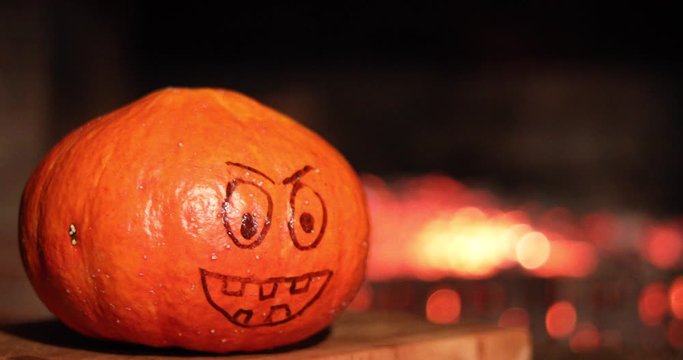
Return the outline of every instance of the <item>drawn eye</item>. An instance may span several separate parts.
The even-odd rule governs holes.
[[[273,207],[271,196],[262,188],[256,184],[251,182],[239,179],[235,179],[228,184],[226,194],[226,199],[223,205],[223,222],[228,235],[236,245],[241,248],[253,248],[259,245],[265,237],[270,227]]]
[[[299,182],[295,182],[290,197],[290,210],[288,224],[289,232],[293,242],[296,247],[301,250],[307,250],[315,248],[321,242],[327,223],[327,211],[323,200],[319,194],[307,186]]]

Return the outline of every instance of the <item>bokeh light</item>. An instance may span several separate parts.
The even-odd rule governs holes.
[[[646,326],[654,326],[661,323],[668,310],[668,299],[666,286],[662,283],[657,282],[649,284],[641,291],[638,302],[638,313],[641,320]]]
[[[601,337],[599,332],[595,325],[589,322],[579,324],[575,333],[571,337],[569,343],[570,349],[574,352],[586,352],[593,351],[599,348],[601,341]]]
[[[555,338],[564,338],[573,332],[576,326],[577,314],[574,306],[569,301],[559,301],[550,306],[546,314],[545,322],[547,331],[550,337]]]
[[[455,290],[443,288],[445,289],[439,289],[430,294],[425,307],[427,319],[431,322],[439,324],[447,324],[457,322],[460,316],[461,306],[461,300],[459,295]]]
[[[526,234],[517,242],[516,251],[518,261],[522,267],[530,270],[535,269],[543,265],[547,261],[550,254],[550,244],[546,236],[539,232],[531,232]]]
[[[520,307],[512,307],[505,310],[500,316],[498,320],[498,326],[503,327],[523,327],[528,328],[530,324],[529,312],[525,309]]]
[[[669,303],[671,312],[675,318],[679,319],[683,319],[683,276],[678,276],[672,283],[669,289]]]
[[[646,233],[644,241],[644,255],[647,260],[655,266],[661,269],[668,269],[673,267],[679,262],[683,248],[683,239],[681,233],[677,229],[672,226],[662,225],[654,226]]]

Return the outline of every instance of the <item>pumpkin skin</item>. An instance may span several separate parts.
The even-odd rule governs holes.
[[[189,89],[167,88],[151,94],[127,106],[89,122],[69,134],[51,149],[25,186],[20,213],[20,246],[25,269],[37,294],[50,311],[70,327],[87,336],[118,341],[213,352],[254,351],[298,342],[327,327],[353,298],[363,278],[367,253],[368,220],[363,192],[356,173],[331,145],[293,120],[239,93],[217,89]]]

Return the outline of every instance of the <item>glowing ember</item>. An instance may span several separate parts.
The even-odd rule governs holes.
[[[638,311],[641,321],[648,326],[655,326],[661,323],[668,310],[668,299],[665,285],[661,283],[652,283],[643,289],[640,295],[638,303]]]
[[[683,276],[678,276],[673,282],[669,290],[669,302],[672,314],[678,319],[683,319]]]
[[[426,316],[429,321],[434,323],[443,324],[454,323],[459,319],[461,308],[461,302],[459,294],[455,290],[449,289],[440,289],[433,292],[429,297],[426,303]]]
[[[572,351],[577,352],[587,352],[596,350],[600,345],[601,340],[599,330],[591,323],[581,323],[578,327],[576,332],[570,337],[569,345]]]
[[[547,333],[553,338],[562,338],[567,336],[573,332],[576,326],[577,316],[576,310],[570,302],[565,301],[561,301],[552,305],[547,311],[545,321]]]
[[[512,307],[505,310],[500,316],[497,324],[501,327],[529,327],[530,321],[529,314],[526,309],[518,307]]]
[[[644,249],[644,254],[645,258],[658,268],[665,269],[671,268],[677,264],[681,256],[681,251],[683,251],[683,239],[679,230],[671,226],[666,226],[662,225],[652,227],[645,236]]]
[[[521,266],[527,269],[536,269],[546,262],[550,253],[550,244],[546,236],[538,232],[532,232],[523,236],[517,243],[516,250],[517,258]]]

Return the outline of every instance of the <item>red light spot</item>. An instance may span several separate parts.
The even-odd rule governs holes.
[[[677,264],[683,250],[683,241],[681,233],[675,228],[667,226],[652,227],[645,237],[644,248],[646,259],[658,268],[665,269],[671,268]]]
[[[652,283],[644,288],[641,292],[638,303],[638,310],[641,321],[648,326],[654,326],[661,323],[668,309],[668,299],[665,285],[661,283]]]
[[[667,332],[667,339],[670,345],[675,348],[679,349],[683,348],[683,321],[678,320],[674,320],[669,324]]]
[[[355,312],[361,312],[369,310],[372,304],[373,298],[373,291],[369,284],[365,283],[360,287],[353,301],[349,305],[348,310]]]
[[[598,212],[587,215],[583,220],[582,223],[586,237],[595,244],[602,247],[608,247],[614,239],[618,230],[616,221],[613,215]]]
[[[673,282],[669,290],[669,301],[671,309],[672,314],[678,319],[683,319],[683,276],[678,276]]]
[[[505,310],[500,316],[497,324],[501,327],[529,327],[530,322],[528,313],[526,309],[518,307],[512,307]]]
[[[545,321],[547,331],[550,336],[554,338],[562,338],[567,336],[573,332],[576,326],[577,314],[575,308],[570,302],[565,301],[561,301],[552,305],[547,311]]]
[[[426,316],[429,321],[434,323],[443,324],[454,323],[459,319],[461,308],[461,300],[459,295],[455,290],[449,289],[440,289],[433,292],[429,297],[426,304]]]
[[[579,325],[577,331],[572,336],[569,342],[570,347],[572,351],[577,352],[587,352],[596,350],[600,345],[600,334],[595,326],[591,323],[584,323]]]

